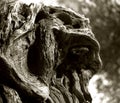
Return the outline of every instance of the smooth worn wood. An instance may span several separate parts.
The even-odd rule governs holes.
[[[20,2],[16,2],[11,4],[9,3],[5,3],[3,11],[0,11],[0,102],[7,103],[91,103],[92,99],[87,89],[87,86],[92,75],[96,73],[101,66],[101,60],[99,54],[100,48],[99,44],[91,30],[89,23],[89,19],[81,15],[74,12],[74,11],[59,7],[46,6],[42,4],[35,4],[33,3],[29,5]]]

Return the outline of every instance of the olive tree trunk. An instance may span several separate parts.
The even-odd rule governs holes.
[[[101,66],[101,60],[99,54],[100,47],[98,42],[93,34],[89,25],[89,19],[83,16],[65,8],[59,7],[46,6],[42,4],[36,4],[32,3],[29,5],[19,2],[15,2],[11,3],[1,2],[3,6],[1,7],[0,16],[0,103],[91,103],[92,99],[88,91],[87,86],[92,75],[96,73]]]

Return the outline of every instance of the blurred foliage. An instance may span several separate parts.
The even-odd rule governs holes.
[[[90,19],[91,23],[92,29],[101,45],[101,55],[103,62],[103,69],[97,74],[99,74],[103,75],[108,82],[110,82],[110,85],[109,83],[105,85],[103,79],[99,78],[97,81],[97,88],[99,91],[100,92],[104,92],[105,96],[111,97],[109,99],[109,100],[104,101],[104,100],[99,103],[119,103],[120,101],[120,61],[120,0],[59,0],[59,3],[76,11],[83,14]],[[105,74],[107,75],[104,75]]]

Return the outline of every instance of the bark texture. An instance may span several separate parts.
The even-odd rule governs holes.
[[[89,19],[85,17],[70,10],[59,7],[51,7],[40,4],[33,4],[27,5],[20,2],[10,4],[6,4],[0,14],[0,102],[3,103],[91,103],[92,99],[88,91],[87,86],[92,75],[96,73],[102,65],[101,60],[99,54],[100,47],[98,42],[93,34],[89,25]]]

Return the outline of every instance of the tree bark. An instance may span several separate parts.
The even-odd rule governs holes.
[[[101,60],[99,54],[100,47],[98,42],[93,34],[89,25],[89,20],[83,16],[72,11],[61,7],[51,7],[40,4],[33,4],[28,5],[20,2],[15,2],[15,5],[11,4],[5,3],[4,8],[0,15],[0,76],[0,101],[4,103],[87,103],[92,101],[91,97],[87,89],[87,85],[90,79],[94,73],[96,73],[101,66]]]

